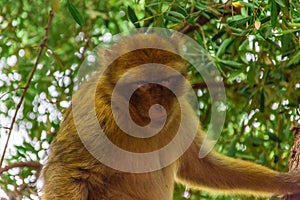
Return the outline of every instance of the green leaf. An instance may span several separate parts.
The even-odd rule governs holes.
[[[136,22],[138,22],[139,21],[133,9],[129,6],[128,7],[128,11],[127,9],[128,13],[129,20],[133,23],[136,28],[140,28],[140,24]]]
[[[18,151],[22,152],[26,152],[28,150],[26,148],[20,145],[16,145],[18,146],[15,146]]]
[[[239,139],[239,137],[237,137],[237,134],[232,140],[230,144],[229,149],[227,153],[228,156],[234,157],[236,152],[236,144],[238,143]]]
[[[233,39],[232,37],[225,39],[219,48],[217,52],[216,56],[220,58],[221,57],[223,56],[226,50],[231,43]]]
[[[239,45],[238,50],[244,52],[249,49],[249,41],[250,40],[246,39]]]
[[[157,1],[155,1],[148,3],[146,1],[145,7],[149,8],[150,7],[155,7],[155,9],[158,9],[159,5],[160,7],[161,2]]]
[[[168,20],[176,23],[180,23],[182,20],[179,19],[169,15],[164,15],[164,18]]]
[[[27,177],[33,174],[33,171],[30,169],[26,167],[24,168],[22,168],[20,172],[21,176],[23,177]]]
[[[203,4],[199,3],[201,2],[196,1],[196,9],[197,7],[200,11],[203,10],[207,10],[207,6]]]
[[[292,22],[293,20],[293,23],[300,23],[300,18],[293,18]]]
[[[263,165],[266,164],[267,160],[267,157],[265,153],[263,152],[262,152],[259,157],[259,161],[258,162]]]
[[[281,143],[282,141],[277,135],[271,132],[269,132],[267,133],[270,139],[271,140],[278,143]]]
[[[264,144],[263,143],[263,141],[261,139],[254,136],[250,136],[249,135],[248,140],[250,140],[252,144],[256,146]]]
[[[25,147],[27,152],[29,151],[34,153],[38,153],[37,152],[31,144],[27,142],[25,142],[23,143]]]
[[[225,60],[219,59],[218,61],[219,63],[227,65],[230,69],[240,69],[243,65],[244,64],[235,61],[229,60]]]
[[[197,31],[194,32],[194,33],[196,41],[203,47],[204,46],[203,42],[202,35],[199,35],[201,34]]]
[[[170,11],[169,10],[168,15],[171,15],[177,18],[182,20],[185,19],[185,16],[182,14],[178,12],[174,11]]]
[[[229,18],[228,19],[228,25],[230,26],[237,27],[235,28],[240,27],[244,25],[250,20],[252,19],[252,16],[248,17],[245,17],[241,15],[236,15],[236,16]]]
[[[85,23],[85,21],[83,17],[77,9],[70,1],[70,0],[67,1],[67,6],[74,20],[81,26],[83,26]]]
[[[261,24],[263,24],[269,21],[270,21],[271,16],[270,18],[270,16],[267,16],[265,17],[260,20]]]
[[[282,31],[282,33],[283,35],[288,34],[294,33],[295,32],[299,32],[300,30],[299,28],[295,29],[291,29]]]
[[[19,158],[17,159],[20,160],[20,158],[25,158],[26,160],[26,156],[23,152],[17,151],[17,155],[15,155]]]
[[[198,15],[195,14],[193,15],[189,15],[186,20],[187,22],[193,24],[191,25],[196,25],[196,19],[200,16],[197,14]]]
[[[233,83],[237,78],[242,78],[243,80],[245,76],[244,73],[240,70],[236,71],[234,71],[231,73],[230,74],[227,79],[227,80],[229,83]]]
[[[257,6],[253,3],[243,2],[245,1],[239,1],[240,3],[250,8],[256,9],[259,7]]]
[[[276,0],[272,0],[271,3],[271,24],[273,28],[275,28],[277,24],[278,10],[277,5],[275,1]]]
[[[247,74],[247,78],[249,85],[249,86],[253,87],[255,83],[256,75],[257,71],[256,73],[256,69],[254,65],[252,65],[252,67],[251,65]]]
[[[176,5],[174,5],[174,10],[172,9],[174,11],[176,11],[180,13],[184,16],[187,16],[188,14],[188,13],[186,9],[180,6]]]
[[[282,0],[275,0],[276,3],[282,7],[286,7],[285,2]]]
[[[288,67],[294,64],[296,64],[300,62],[300,51],[298,51],[295,56],[292,57],[287,64],[286,68],[287,67]]]
[[[246,35],[251,32],[251,29],[246,29],[240,32],[241,33],[235,32],[233,34],[233,35],[241,37],[247,36]],[[233,31],[232,27],[231,28]]]
[[[260,93],[260,101],[259,99],[260,103],[260,112],[262,112],[263,113],[265,109],[265,104],[266,94],[263,88]]]
[[[291,49],[292,39],[293,35],[291,34],[286,34],[282,35],[281,39],[282,47],[283,48],[281,50],[284,56],[286,53],[287,52]]]

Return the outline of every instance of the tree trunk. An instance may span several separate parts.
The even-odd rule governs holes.
[[[295,169],[300,167],[300,124],[293,126],[291,130],[293,132],[295,132],[294,139],[294,143],[290,151],[289,169],[289,171],[291,171]],[[286,195],[281,199],[283,200],[299,200],[300,198],[300,194],[298,193],[299,194],[294,194]]]

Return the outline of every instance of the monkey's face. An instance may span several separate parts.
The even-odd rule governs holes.
[[[145,126],[149,124],[152,119],[154,125],[161,126],[168,118],[174,110],[178,103],[174,91],[179,89],[181,82],[181,76],[171,76],[161,80],[156,80],[155,83],[144,83],[140,81],[135,83],[130,84],[129,87],[133,87],[137,88],[134,92],[129,100],[129,111],[131,116],[135,123],[141,126]]]
[[[161,127],[170,120],[170,116],[174,115],[172,113],[178,111],[179,104],[177,98],[180,96],[184,95],[184,86],[185,78],[183,74],[184,64],[179,56],[162,50],[152,49],[142,49],[130,53],[120,58],[112,68],[119,68],[121,63],[126,63],[122,70],[123,72],[126,67],[126,72],[112,79],[115,89],[117,84],[118,86],[115,93],[123,97],[124,107],[129,110],[130,116],[134,123],[140,126],[146,126],[148,125]],[[126,105],[125,101],[129,103],[127,108]]]
[[[103,53],[99,53],[103,58],[105,65],[104,71],[100,78],[97,86],[96,103],[96,112],[100,124],[110,141],[121,148],[131,152],[151,152],[162,148],[167,145],[176,138],[178,132],[182,134],[182,127],[187,126],[186,119],[187,113],[184,107],[190,102],[186,102],[186,96],[190,96],[191,89],[186,76],[186,67],[187,63],[181,54],[177,53],[179,48],[178,45],[167,38],[143,35],[138,35],[137,37],[131,38],[127,38]],[[149,47],[145,43],[153,43],[157,44],[155,48]],[[186,141],[176,139],[175,142],[180,141]],[[129,51],[128,45],[132,47]]]

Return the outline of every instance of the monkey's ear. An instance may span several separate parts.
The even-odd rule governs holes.
[[[109,65],[110,65],[113,59],[113,55],[114,57],[112,50],[109,48],[99,48],[97,51],[98,60],[99,60],[98,64],[100,68],[105,68]]]

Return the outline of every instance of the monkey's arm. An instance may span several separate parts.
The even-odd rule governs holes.
[[[280,173],[259,165],[250,162],[227,157],[212,151],[206,157],[201,159],[198,157],[199,147],[195,142],[192,145],[182,158],[177,174],[177,178],[184,183],[193,187],[203,188],[213,190],[220,190],[226,193],[255,194],[259,195],[280,194],[300,192],[300,173],[297,171],[290,173]]]

